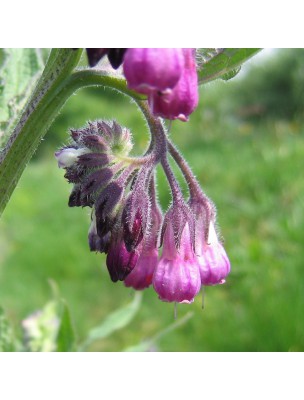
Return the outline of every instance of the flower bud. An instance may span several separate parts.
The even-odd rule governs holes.
[[[117,282],[119,280],[123,281],[126,277],[134,268],[137,262],[139,256],[139,252],[135,250],[130,252],[128,252],[122,239],[120,237],[111,240],[107,256],[106,262],[109,273],[111,278],[113,282]]]
[[[174,88],[180,78],[184,65],[184,59],[182,49],[178,48],[129,48],[125,54],[123,67],[129,88],[133,89],[140,93],[147,94],[151,93],[151,91],[156,91],[167,92]]]
[[[124,54],[127,49],[123,48],[86,48],[87,55],[90,67],[94,67],[105,55],[108,55],[108,58],[111,65],[114,69],[117,69],[122,63]]]
[[[110,50],[107,48],[86,48],[87,55],[90,67],[94,67],[108,52]]]
[[[122,64],[124,59],[124,55],[127,50],[126,48],[110,48],[108,54],[108,58],[111,65],[111,66],[115,69],[119,68],[121,64]]]
[[[114,181],[107,185],[102,191],[99,195],[95,203],[97,231],[100,236],[102,236],[113,228],[114,221],[116,214],[116,210],[119,206],[124,192],[124,187],[115,181]]]
[[[130,251],[137,247],[142,240],[147,230],[147,226],[149,225],[150,221],[150,204],[149,197],[144,188],[144,180],[142,183],[140,173],[135,184],[135,185],[128,198],[125,204],[124,209],[122,215],[122,221],[124,233],[124,239],[127,249]]]
[[[85,148],[79,148],[67,147],[55,152],[55,156],[57,159],[59,168],[67,168],[72,166],[80,159],[78,158],[82,156],[89,152],[89,150]]]
[[[97,234],[96,221],[95,213],[93,211],[92,215],[92,219],[88,235],[88,240],[90,251],[94,252],[92,251],[103,253],[103,252],[107,253],[109,245],[111,234],[108,232],[106,235],[100,236]]]

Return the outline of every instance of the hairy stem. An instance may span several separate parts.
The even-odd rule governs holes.
[[[79,89],[90,86],[102,86],[111,88],[119,91],[137,100],[142,97],[138,94],[128,89],[125,80],[120,76],[97,70],[83,70],[72,73],[73,70],[78,63],[82,50],[74,51],[70,49],[53,49],[50,55],[42,75],[29,101],[24,109],[19,121],[7,143],[0,155],[0,215],[1,215],[15,188],[27,164],[36,150],[41,140],[48,130],[51,124],[69,97]]]
[[[160,118],[156,118],[151,112],[148,106],[147,101],[135,100],[141,110],[147,122],[153,139],[153,143],[154,151],[156,155],[156,162],[160,162],[166,175],[169,184],[171,189],[173,202],[180,202],[183,197],[182,192],[179,185],[169,164],[167,155],[168,151],[168,141],[166,133],[163,125]]]
[[[179,167],[184,176],[188,186],[191,199],[192,198],[205,196],[201,188],[199,183],[195,177],[190,167],[186,161],[179,152],[175,146],[172,142],[168,140],[168,148],[169,152]]]

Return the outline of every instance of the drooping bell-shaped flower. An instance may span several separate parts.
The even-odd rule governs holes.
[[[158,261],[158,251],[157,247],[152,249],[146,250],[141,253],[138,259],[137,263],[134,268],[126,278],[125,277],[124,283],[126,287],[131,287],[137,290],[142,290],[149,287],[152,283],[153,274],[157,265]]]
[[[196,258],[192,248],[190,229],[188,223],[185,224],[180,240],[179,249],[176,246],[172,224],[168,223],[164,234],[163,243],[163,253],[155,270],[153,278],[153,285],[161,300],[170,302],[187,303],[191,303],[199,291],[201,286],[200,274]]]
[[[180,78],[174,88],[170,93],[158,92],[154,92],[149,95],[149,105],[154,115],[172,120],[179,119],[183,121],[187,121],[190,114],[194,111],[198,104],[199,95],[198,94],[198,82],[195,59],[194,53],[193,49],[183,49],[184,63],[184,67]]]
[[[210,222],[208,240],[206,241],[203,231],[201,236],[196,240],[196,252],[199,268],[201,279],[201,283],[204,285],[214,285],[221,284],[225,283],[225,279],[230,271],[230,263],[228,257],[224,248],[218,239],[213,222]]]
[[[140,93],[147,94],[151,93],[152,91],[169,92],[175,87],[181,76],[184,66],[184,58],[182,49],[178,48],[130,48],[125,52],[123,67],[125,76],[127,80],[129,88],[133,89]]]

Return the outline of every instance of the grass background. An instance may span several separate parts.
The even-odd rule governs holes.
[[[206,192],[216,204],[218,211],[218,220],[232,267],[232,271],[225,285],[206,288],[204,311],[199,295],[192,305],[178,305],[178,319],[191,310],[195,314],[186,324],[164,337],[157,345],[157,350],[168,351],[304,351],[304,247],[304,183],[302,173],[304,166],[303,79],[289,65],[300,70],[303,52],[281,50],[252,64],[243,75],[230,81],[210,84],[200,89],[200,104],[188,123],[174,122],[171,129],[171,137],[185,156]],[[71,188],[63,177],[64,171],[58,169],[53,154],[67,139],[68,127],[81,127],[89,120],[99,118],[114,119],[133,130],[135,143],[134,154],[141,154],[148,141],[147,130],[139,112],[127,99],[100,89],[89,89],[79,92],[69,100],[42,143],[36,155],[26,169],[0,222],[0,303],[5,309],[17,333],[20,329],[20,321],[51,299],[50,278],[57,283],[61,294],[69,304],[79,342],[84,339],[88,330],[98,324],[107,314],[130,301],[133,292],[120,283],[112,284],[105,266],[105,256],[88,252],[87,235],[89,224],[89,209],[67,208],[68,196]],[[161,331],[174,321],[174,305],[160,302],[152,288],[145,291],[140,311],[128,327],[95,344],[90,350],[105,351],[119,351]],[[170,195],[164,176],[159,169],[158,178],[159,198],[164,210],[169,205]]]

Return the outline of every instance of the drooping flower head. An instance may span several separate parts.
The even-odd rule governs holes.
[[[148,96],[149,104],[153,114],[167,119],[174,120],[188,121],[189,115],[196,109],[198,102],[198,82],[194,48],[150,48],[104,49],[86,49],[90,65],[94,67],[101,58],[107,55],[112,67],[116,69],[123,64],[123,69],[127,82],[129,88]]]

